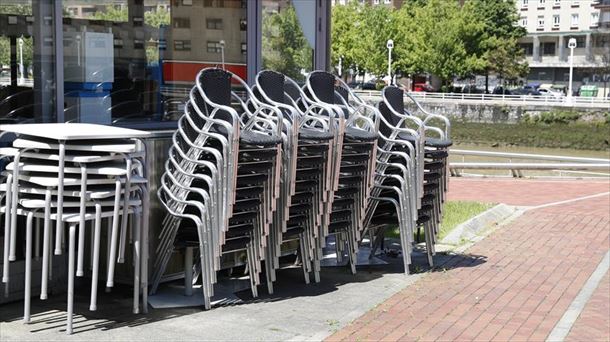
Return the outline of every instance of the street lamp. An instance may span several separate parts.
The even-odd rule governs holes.
[[[394,47],[394,43],[392,39],[389,39],[387,42],[386,46],[388,49],[388,80],[389,78],[388,84],[392,84],[391,66],[392,58],[391,54],[392,50]]]
[[[568,95],[566,99],[567,103],[571,103],[572,99],[573,89],[572,91],[573,73],[573,64],[574,50],[577,46],[577,42],[575,38],[570,38],[568,43],[568,47],[570,50],[570,57],[569,76]]]
[[[18,39],[19,43],[19,47],[20,61],[20,70],[21,78],[20,80],[21,84],[24,84],[25,82],[24,68],[23,59],[23,46],[24,42],[22,37]]]
[[[225,58],[224,54],[225,42],[224,40],[220,40],[219,43],[221,51],[221,61],[222,69],[225,69]]]
[[[339,78],[342,78],[342,60],[343,56],[341,56],[339,57],[338,70]]]

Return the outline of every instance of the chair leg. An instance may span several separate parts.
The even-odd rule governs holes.
[[[430,222],[426,222],[425,224],[424,222],[424,230],[426,246],[426,250],[429,266],[432,267],[434,266],[432,254],[432,249],[431,230]]]
[[[309,284],[310,282],[309,274],[307,264],[309,261],[307,257],[307,253],[306,251],[304,239],[305,239],[305,234],[301,234],[299,237],[300,253],[299,252],[300,255],[304,277],[305,284]]]
[[[184,296],[192,296],[193,292],[193,264],[193,247],[186,247],[184,253],[184,259],[185,285]]]

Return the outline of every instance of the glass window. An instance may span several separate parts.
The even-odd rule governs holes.
[[[206,25],[207,29],[216,30],[222,30],[222,22],[223,22],[221,18],[209,18],[207,19],[206,20]]]
[[[542,55],[545,56],[554,56],[556,51],[556,46],[555,42],[543,42],[545,43],[541,43],[542,51]]]
[[[523,50],[525,55],[528,56],[532,56],[533,54],[533,43],[521,43],[520,46]]]
[[[537,23],[537,28],[539,29],[543,29],[544,27],[544,16],[538,16]]]
[[[169,0],[63,0],[64,14],[64,45],[65,103],[64,116],[67,121],[74,121],[148,127],[163,126],[181,116],[185,99],[194,83],[197,73],[204,68],[220,65],[223,61],[226,68],[246,80],[247,73],[246,58],[241,44],[247,40],[246,31],[241,30],[248,16],[241,0],[207,1]],[[207,5],[225,6],[213,12]],[[221,41],[225,42],[224,47],[219,46]]]
[[[313,49],[315,30],[314,10],[315,2],[305,1],[283,1],[263,0],[262,7],[262,48],[263,68],[281,72],[296,80],[304,80],[305,74],[313,69]]]
[[[598,12],[594,12],[592,13],[591,14],[591,26],[598,26],[599,24],[599,14]]]
[[[545,0],[538,0],[538,6],[539,8],[543,8],[545,5]]]
[[[578,27],[579,14],[572,14],[571,17],[571,27]]]
[[[180,17],[174,17],[173,20],[173,25],[171,25],[175,28],[190,28],[190,18]]]
[[[553,27],[559,27],[560,23],[560,16],[558,15],[553,15]]]
[[[560,6],[561,4],[561,0],[554,0],[553,6],[556,7]]]
[[[50,0],[33,1],[29,0],[14,0],[0,3],[0,123],[37,122],[56,122],[55,63],[55,43],[53,34],[55,25],[54,10],[54,1]]]
[[[523,8],[527,8],[528,6],[528,2],[530,1],[526,0],[522,0],[521,3],[521,7]]]
[[[520,25],[523,27],[527,27],[527,22],[528,24],[527,17],[523,16],[525,17],[521,17],[520,20]]]
[[[207,52],[210,53],[221,53],[222,47],[220,41],[207,41]]]

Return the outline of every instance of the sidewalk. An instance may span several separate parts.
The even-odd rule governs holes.
[[[451,179],[449,200],[474,200],[533,207],[514,221],[498,230],[466,251],[470,258],[454,257],[411,286],[404,289],[329,338],[333,341],[344,340],[418,340],[422,341],[443,340],[494,340],[498,341],[515,340],[544,341],[554,328],[609,250],[610,216],[610,183],[601,181],[566,181]],[[606,275],[598,286],[571,328],[567,340],[609,341],[610,337],[610,319],[608,315],[608,276],[605,268]],[[573,199],[579,200],[561,203]]]

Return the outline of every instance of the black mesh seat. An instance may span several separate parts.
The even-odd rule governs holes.
[[[369,142],[375,141],[378,137],[377,133],[371,132],[370,132],[352,127],[346,127],[345,137],[348,141]]]
[[[330,140],[333,138],[333,134],[330,132],[321,131],[312,129],[304,128],[303,128],[299,130],[299,138],[307,140],[324,141]]]
[[[436,148],[447,148],[453,145],[451,139],[443,139],[433,138],[427,137],[425,140],[425,145],[428,146]]]
[[[448,158],[449,155],[447,151],[441,150],[429,150],[425,151],[425,158],[436,160]]]
[[[281,143],[281,137],[273,136],[252,131],[241,131],[240,134],[240,144],[261,146],[266,147],[273,146],[277,145]]]

